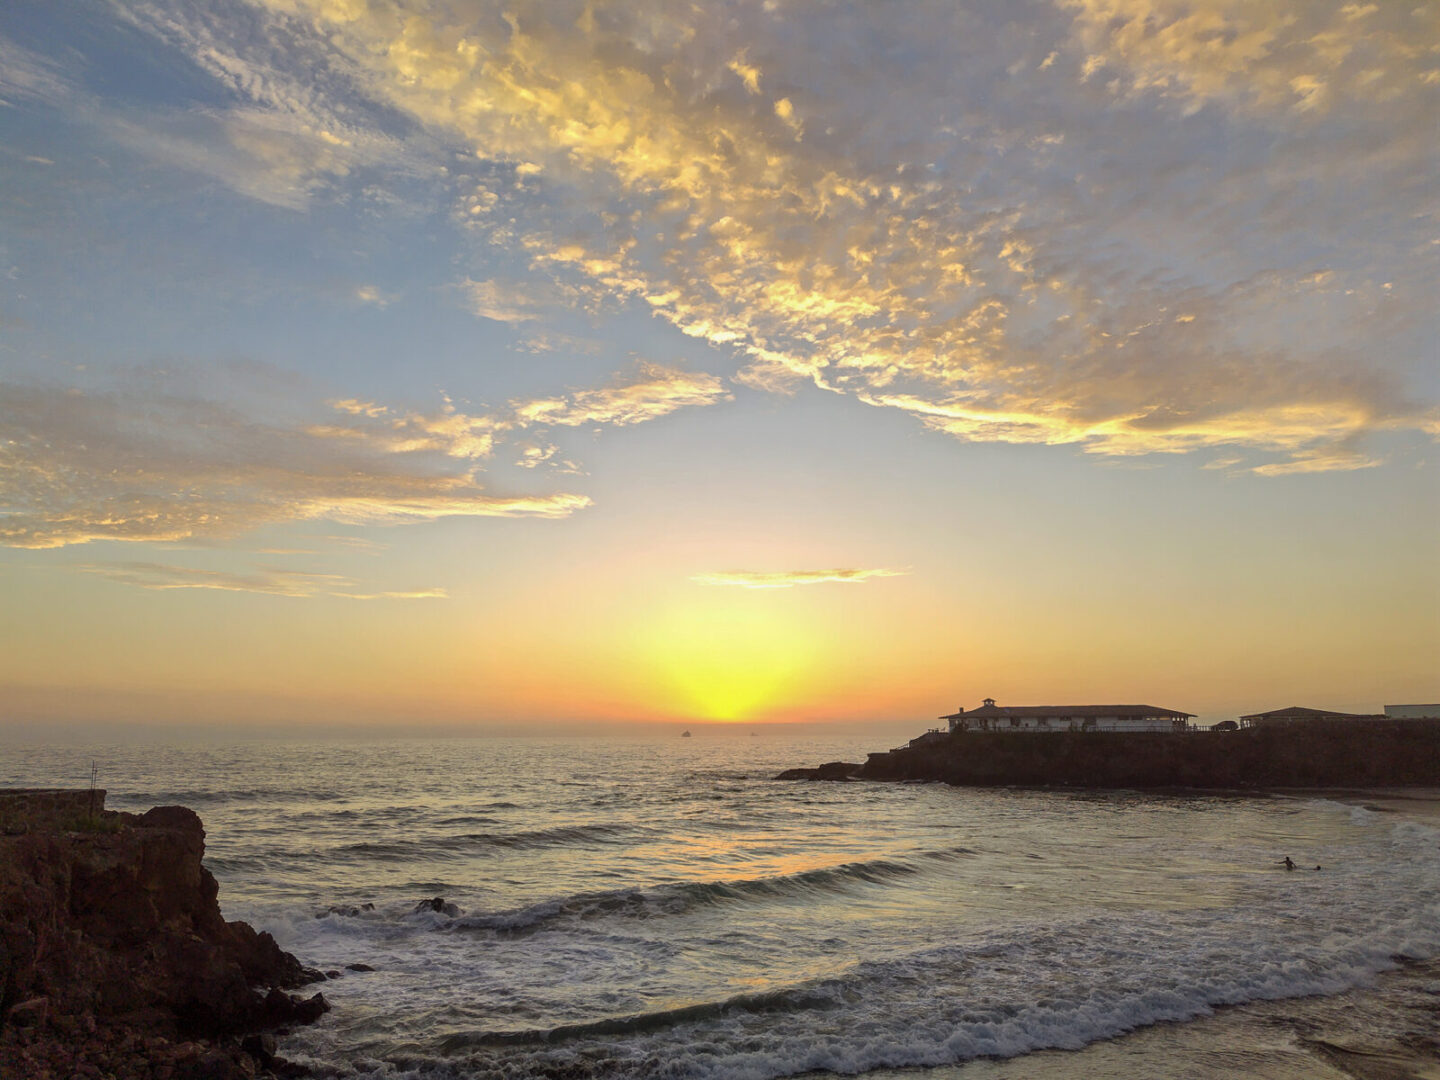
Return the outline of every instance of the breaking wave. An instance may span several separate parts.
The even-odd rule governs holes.
[[[1130,921],[1108,916],[1051,927],[1015,927],[991,940],[925,950],[886,961],[857,963],[840,976],[770,991],[546,1027],[455,1032],[437,1041],[438,1056],[412,1063],[420,1076],[447,1075],[458,1065],[466,1078],[563,1075],[594,1078],[657,1077],[715,1080],[738,1076],[772,1079],[823,1070],[853,1075],[874,1069],[952,1065],[982,1057],[1008,1058],[1040,1049],[1074,1049],[1154,1023],[1195,1019],[1223,1005],[1339,992],[1363,984],[1412,955],[1433,955],[1440,941],[1433,917],[1440,909],[1431,904],[1428,911],[1352,939],[1282,943],[1273,924],[1248,931],[1225,913],[1199,913],[1179,923],[1149,914]],[[1188,944],[1176,950],[1173,934],[1186,934]]]
[[[450,924],[451,929],[513,935],[532,933],[559,925],[605,917],[642,918],[679,915],[696,908],[723,904],[811,898],[821,894],[843,892],[856,886],[882,884],[921,873],[920,868],[900,861],[870,860],[782,875],[732,881],[692,882],[584,893],[534,904],[513,911],[463,917]]]

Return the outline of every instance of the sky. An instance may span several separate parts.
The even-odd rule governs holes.
[[[0,21],[0,726],[73,724],[544,732],[665,724],[889,723],[919,730],[988,696],[1004,704],[1148,703],[1216,720],[1291,704],[1374,713],[1385,703],[1440,702],[1440,184],[1440,4],[1236,0],[615,0],[7,0]]]

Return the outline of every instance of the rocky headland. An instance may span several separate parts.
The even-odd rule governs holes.
[[[1060,732],[972,732],[927,735],[902,748],[870,754],[864,764],[833,762],[815,768],[786,770],[779,779],[929,781],[975,786],[1052,786],[1157,789],[1226,789],[1440,787],[1440,722],[1398,721],[1357,723],[1321,722],[1226,731],[1199,731],[1180,733]]]
[[[157,807],[139,815],[103,810],[105,792],[0,791],[0,1077],[136,1080],[218,1080],[303,1074],[303,1070],[276,1056],[275,1032],[318,1019],[329,1007],[322,995],[300,996],[287,992],[326,977],[280,949],[272,936],[221,916],[217,881],[203,865],[205,831],[195,812],[180,806]]]

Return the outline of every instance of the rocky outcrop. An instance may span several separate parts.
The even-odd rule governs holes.
[[[260,1068],[285,1068],[279,1058],[239,1049],[242,1035],[315,1020],[329,1007],[320,993],[305,999],[286,992],[324,977],[279,948],[274,939],[242,922],[226,922],[219,911],[217,881],[202,865],[205,831],[196,813],[173,805],[134,815],[102,811],[61,828],[45,820],[21,835],[0,837],[0,1075],[89,1075],[85,1053],[106,1062],[95,1075],[134,1076],[254,1076]]]
[[[872,780],[933,781],[976,786],[1068,786],[1102,788],[1175,788],[1242,789],[1334,787],[1440,786],[1440,724],[1425,721],[1357,722],[1319,722],[1226,732],[1202,731],[1182,734],[1091,732],[972,732],[941,736],[917,745],[871,755],[855,777]],[[790,770],[782,778],[801,779],[821,770]]]
[[[863,768],[859,763],[841,762],[827,762],[815,768],[797,768],[786,770],[777,776],[776,779],[787,780],[812,780],[833,781],[853,779]]]

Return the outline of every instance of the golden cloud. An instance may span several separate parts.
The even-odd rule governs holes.
[[[523,0],[498,17],[484,5],[255,0],[327,83],[340,81],[514,177],[464,190],[457,215],[504,249],[524,253],[537,284],[465,281],[470,307],[485,318],[528,324],[550,305],[640,304],[685,333],[739,356],[739,383],[782,392],[801,382],[915,413],[929,426],[962,439],[1081,445],[1095,453],[1128,455],[1227,446],[1296,455],[1296,463],[1349,460],[1322,447],[1376,430],[1422,429],[1421,413],[1384,375],[1356,377],[1395,319],[1358,298],[1398,261],[1427,273],[1407,234],[1376,238],[1369,219],[1345,233],[1354,205],[1395,206],[1394,221],[1427,219],[1440,12],[1411,5],[1267,5],[1238,0],[1058,0],[1054,10],[1034,9],[1034,45],[1012,44],[984,12],[917,8],[886,28],[916,49],[951,48],[932,69],[888,70],[877,56],[871,83],[839,75],[824,61],[784,52],[782,24],[811,17],[803,5],[695,7],[643,0],[589,4],[582,19],[566,6]],[[636,386],[628,403],[604,390],[515,404],[515,424],[628,423],[666,408]],[[1184,118],[1213,103],[1236,128],[1235,146],[1264,141],[1266,157],[1216,157],[1216,133],[1197,125],[1194,146],[1177,148],[1175,102]],[[1339,230],[1323,248],[1369,261],[1339,268],[1297,265],[1316,229]],[[1114,145],[1112,106],[1129,102],[1125,147]],[[298,117],[281,90],[251,96]],[[994,95],[1000,80],[1029,79],[1022,94]],[[1321,309],[1318,291],[1342,298]]]
[[[1440,12],[1434,5],[1309,3],[1296,5],[1257,4],[1246,0],[1059,0],[1060,6],[1075,13],[1075,37],[1088,55],[1086,67],[1090,75],[1107,66],[1120,73],[1127,92],[1152,92],[1182,98],[1193,111],[1210,100],[1241,107],[1324,112],[1345,103],[1393,108],[1407,100],[1414,101],[1440,63],[1433,46],[1440,34]]]
[[[786,571],[726,571],[694,575],[691,580],[700,584],[718,586],[731,586],[749,589],[778,589],[804,585],[835,583],[860,583],[873,578],[905,576],[910,570],[881,568],[867,569],[844,568],[840,569]]]
[[[631,425],[662,417],[682,408],[706,406],[732,399],[719,377],[702,373],[691,373],[643,361],[633,376],[608,387],[577,392],[561,397],[532,399],[512,403],[511,407],[518,426],[579,426],[588,424]]]

